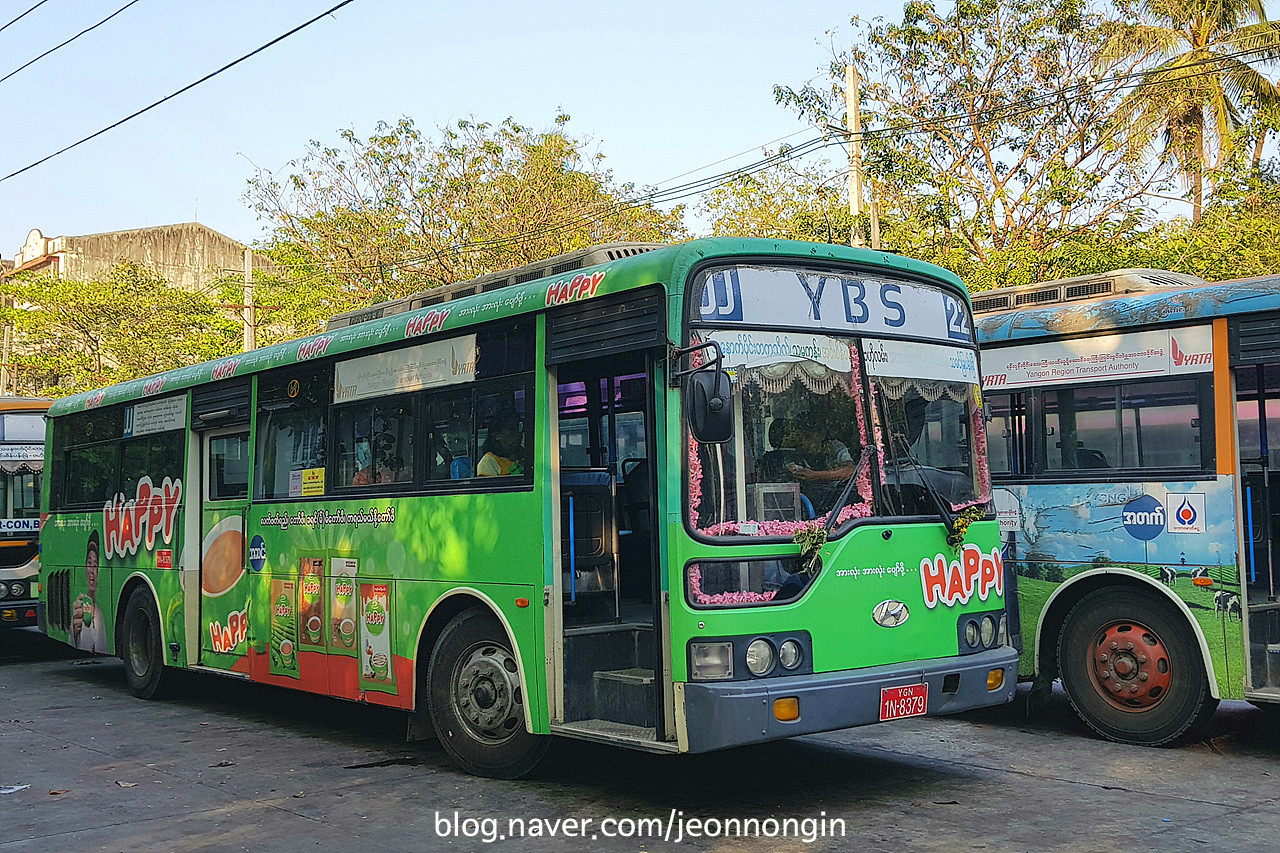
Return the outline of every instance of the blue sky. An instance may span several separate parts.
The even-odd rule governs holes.
[[[425,130],[469,116],[497,122],[508,116],[535,127],[549,127],[559,107],[571,116],[570,132],[594,141],[618,179],[652,185],[745,151],[718,170],[755,160],[761,145],[804,128],[794,115],[773,103],[773,83],[802,84],[830,59],[830,29],[839,48],[848,44],[850,15],[901,17],[900,0],[872,0],[855,5],[831,0],[699,0],[636,2],[438,2],[434,0],[360,0],[166,105],[0,186],[0,255],[12,259],[32,227],[54,237],[197,220],[243,241],[260,238],[265,229],[241,198],[255,165],[276,171],[304,152],[308,140],[332,141],[343,126],[367,135],[378,121],[410,116]],[[335,4],[336,0],[142,0],[113,20],[0,84],[0,174],[7,174],[168,94]],[[126,0],[51,0],[0,34],[0,76],[121,7]],[[36,0],[0,0],[0,25],[30,7]]]

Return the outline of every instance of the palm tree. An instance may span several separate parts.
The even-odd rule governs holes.
[[[1280,58],[1280,23],[1267,22],[1262,0],[1138,0],[1139,21],[1119,26],[1108,38],[1102,53],[1102,62],[1149,55],[1155,62],[1123,102],[1119,116],[1130,123],[1133,136],[1140,144],[1160,136],[1163,143],[1162,157],[1172,159],[1193,191],[1193,222],[1199,221],[1203,205],[1205,173],[1225,165],[1232,153],[1245,108],[1268,109],[1280,104],[1280,89],[1253,67],[1253,63]],[[1216,157],[1210,154],[1216,144]]]

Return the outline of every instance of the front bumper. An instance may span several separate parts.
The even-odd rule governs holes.
[[[0,628],[13,628],[35,626],[39,624],[40,606],[37,600],[26,600],[0,601]]]
[[[1013,699],[1017,682],[1018,652],[1009,646],[970,655],[881,666],[852,671],[719,683],[688,682],[683,686],[689,752],[702,752],[879,722],[881,688],[903,686],[924,682],[928,684],[928,715],[933,716],[1006,703]],[[772,700],[791,696],[799,699],[800,718],[785,723],[773,717]],[[995,691],[987,691],[988,672],[997,668],[1005,669],[1003,686]],[[953,692],[942,692],[947,675],[959,675],[958,686]]]

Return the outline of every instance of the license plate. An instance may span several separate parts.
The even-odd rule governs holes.
[[[925,715],[927,711],[928,684],[922,683],[899,687],[887,687],[881,689],[880,721],[885,721],[909,717]]]

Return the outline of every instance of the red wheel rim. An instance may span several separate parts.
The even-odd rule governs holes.
[[[1096,635],[1089,661],[1089,674],[1095,688],[1114,708],[1128,712],[1144,712],[1159,704],[1168,695],[1173,676],[1173,672],[1167,649],[1156,633],[1141,623],[1129,621],[1111,623]]]

